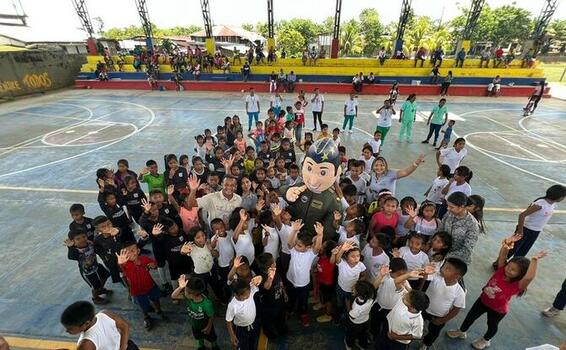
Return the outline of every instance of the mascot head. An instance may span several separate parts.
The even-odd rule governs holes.
[[[340,161],[340,157],[337,144],[330,138],[324,138],[316,141],[308,150],[303,161],[302,172],[302,177],[305,184],[309,190],[315,193],[320,193],[326,190],[332,186],[341,173]]]

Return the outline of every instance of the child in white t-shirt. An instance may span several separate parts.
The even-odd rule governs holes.
[[[275,226],[276,230],[281,242],[281,249],[279,255],[279,259],[277,262],[278,271],[280,271],[281,277],[286,280],[286,275],[289,268],[290,256],[290,251],[288,243],[289,237],[292,232],[291,220],[291,216],[289,212],[283,209],[279,205],[275,205],[272,209]]]
[[[258,291],[258,287],[262,280],[262,276],[256,276],[249,283],[242,280],[235,281],[232,285],[234,296],[227,306],[226,317],[227,327],[231,344],[238,349],[245,350],[256,350],[258,345],[259,335],[260,331],[259,326],[256,321],[256,307],[254,299],[254,294]]]
[[[514,249],[510,251],[508,258],[512,256],[525,256],[535,242],[544,227],[553,215],[557,203],[561,202],[566,197],[566,187],[562,185],[553,185],[546,190],[545,196],[538,198],[529,205],[529,207],[519,214],[518,222],[515,234],[519,234],[523,237],[514,244]]]
[[[467,264],[458,258],[447,258],[439,273],[435,271],[434,267],[429,266],[425,269],[425,273],[430,274],[432,280],[425,294],[429,297],[430,303],[427,309],[423,313],[423,319],[429,321],[427,334],[423,339],[423,345],[428,347],[432,346],[446,323],[450,320],[457,316],[461,309],[465,308],[465,304],[466,292],[459,283],[461,279],[467,271]]]
[[[465,147],[466,142],[464,138],[459,138],[454,141],[453,147],[440,150],[437,151],[436,156],[436,160],[439,166],[444,164],[449,166],[452,174],[458,166],[459,167],[461,162],[467,154],[467,150]]]
[[[449,182],[448,177],[449,179],[451,169],[448,165],[440,165],[437,171],[437,177],[433,181],[431,185],[424,194],[426,196],[426,200],[434,203],[438,205],[442,204],[444,197],[442,190]]]
[[[424,238],[420,235],[415,233],[411,233],[407,241],[407,246],[402,247],[398,250],[394,249],[393,256],[403,258],[407,264],[408,270],[411,271],[418,271],[424,269],[425,266],[429,264],[429,259],[427,254],[422,250],[424,246]],[[419,278],[413,277],[409,279],[409,283],[413,289],[418,289],[419,285]]]
[[[341,317],[343,312],[351,308],[352,294],[352,288],[359,279],[364,277],[365,265],[360,261],[361,253],[359,247],[350,241],[347,241],[341,245],[335,248],[333,256],[331,258],[331,263],[336,264],[338,268],[338,285],[336,289],[337,296],[336,304],[337,316]]]
[[[290,312],[297,306],[297,311],[304,327],[308,327],[310,324],[307,312],[309,290],[309,286],[311,278],[311,268],[316,257],[322,245],[324,226],[318,222],[314,225],[316,234],[314,238],[307,232],[299,232],[303,226],[302,221],[300,219],[292,223],[292,231],[289,237],[288,244],[290,251],[290,262],[286,277],[291,286],[288,291],[289,297]]]
[[[381,233],[373,233],[368,235],[367,239],[367,243],[362,251],[363,262],[366,267],[366,273],[369,281],[373,281],[377,277],[382,266],[389,266],[390,259],[386,252],[389,248],[390,242],[389,238],[385,235]]]
[[[348,313],[348,320],[346,328],[346,335],[344,341],[347,349],[353,347],[356,342],[362,349],[366,349],[368,346],[368,342],[367,333],[370,323],[369,319],[371,310],[375,302],[375,290],[372,284],[366,281],[359,281],[354,285],[352,295],[353,297],[352,306]]]
[[[232,230],[232,241],[234,245],[236,256],[245,256],[252,265],[255,258],[255,250],[253,244],[252,236],[249,227],[249,216],[245,209],[241,208],[239,212],[236,211],[231,214],[229,221],[229,225]]]
[[[412,340],[417,340],[422,338],[423,332],[424,321],[421,313],[429,307],[429,297],[424,293],[417,290],[413,290],[404,295],[402,299],[398,301],[387,317],[389,327],[388,332],[382,332],[379,338],[377,348],[390,349],[404,349],[409,345]]]
[[[270,210],[265,210],[260,212],[256,220],[257,224],[261,230],[262,243],[264,252],[271,254],[274,260],[277,260],[279,256],[280,240],[277,229],[275,227],[272,211]]]
[[[430,262],[429,265],[434,267],[435,272],[439,272],[443,264],[448,253],[451,249],[452,245],[452,236],[447,232],[443,231],[439,231],[433,235],[427,244],[427,253]],[[432,275],[429,274],[424,282],[424,284],[421,290],[426,292],[429,285],[432,280]]]
[[[227,235],[225,224],[223,220],[219,218],[215,218],[211,222],[210,226],[214,234],[211,239],[211,247],[213,250],[213,254],[216,258],[215,264],[218,275],[218,279],[220,282],[219,290],[222,289],[222,294],[218,296],[221,301],[227,303],[231,294],[226,283],[232,260],[235,256],[234,247],[232,243],[232,238]]]
[[[211,272],[214,263],[211,251],[212,249],[208,241],[207,243],[206,234],[203,229],[196,227],[189,230],[189,237],[192,238],[192,242],[186,242],[181,246],[180,253],[190,256],[193,261],[194,267],[194,272],[195,276],[200,278],[208,285],[213,284]]]
[[[412,289],[407,280],[411,277],[420,277],[420,271],[408,271],[405,261],[401,258],[392,257],[389,266],[383,265],[380,269],[378,275],[372,280],[373,286],[377,289],[376,302],[371,311],[371,322],[370,331],[375,341],[382,332],[386,332],[388,328],[387,315],[404,295]]]
[[[371,139],[366,143],[372,148],[373,156],[376,157],[378,156],[380,152],[381,142],[381,132],[379,131],[375,131],[374,134],[373,139]]]
[[[337,232],[339,236],[338,239],[339,246],[347,241],[354,242],[359,248],[360,244],[359,236],[363,233],[364,229],[364,225],[362,221],[357,218],[350,220],[344,222],[344,225],[339,225],[342,221],[342,214],[336,210],[334,213],[334,219],[333,223],[334,227],[338,227]]]

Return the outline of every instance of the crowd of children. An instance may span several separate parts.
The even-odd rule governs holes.
[[[92,291],[92,301],[96,304],[108,304],[112,291],[105,286],[106,279],[122,284],[144,314],[144,325],[148,330],[155,326],[151,313],[156,313],[162,323],[167,321],[159,300],[169,295],[174,303],[184,301],[193,335],[199,349],[204,349],[205,340],[218,350],[216,333],[213,322],[218,307],[226,308],[226,324],[231,344],[238,349],[256,349],[260,330],[272,341],[283,341],[293,313],[303,327],[310,327],[309,297],[312,289],[317,303],[311,308],[319,314],[315,321],[345,326],[345,349],[357,348],[402,349],[416,339],[424,349],[433,345],[445,325],[466,307],[463,278],[468,269],[474,244],[483,228],[484,198],[473,193],[470,183],[472,171],[460,163],[466,155],[465,140],[459,138],[450,146],[451,121],[437,153],[438,171],[423,198],[395,196],[397,180],[412,174],[423,161],[423,154],[405,169],[391,170],[379,151],[390,125],[379,125],[373,137],[363,146],[361,155],[348,157],[338,129],[331,130],[323,123],[320,132],[303,132],[306,101],[302,91],[293,106],[284,106],[276,93],[264,120],[258,120],[246,139],[238,116],[226,117],[223,125],[197,136],[191,155],[166,155],[163,172],[155,160],[149,160],[139,174],[131,171],[127,159],[118,160],[118,171],[104,168],[97,170],[98,201],[104,214],[90,219],[80,203],[70,207],[72,219],[66,244],[69,258],[78,262],[81,275]],[[471,345],[478,350],[489,346],[513,296],[522,294],[535,276],[538,261],[546,255],[538,252],[530,260],[524,257],[550,217],[555,206],[566,194],[565,186],[555,185],[521,214],[516,234],[504,240],[491,277],[459,328],[446,332],[450,338],[465,338],[466,332],[475,320],[484,313],[488,313],[488,331]],[[291,217],[284,194],[287,187],[302,184],[300,153],[322,138],[333,139],[339,146],[342,174],[334,190],[343,210],[332,213],[334,237],[325,238],[323,224],[317,223],[307,232],[301,219]],[[447,122],[442,100],[428,138]],[[344,114],[350,117],[357,114],[357,106],[346,101]],[[392,107],[395,101],[387,100],[377,114]],[[157,269],[158,284],[150,272]]]

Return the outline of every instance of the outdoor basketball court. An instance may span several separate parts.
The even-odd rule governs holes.
[[[84,203],[89,217],[101,214],[96,199],[95,170],[101,167],[115,168],[117,159],[128,158],[132,170],[138,172],[148,159],[156,159],[163,170],[162,157],[167,153],[193,155],[194,135],[223,124],[224,116],[239,114],[243,125],[247,126],[242,93],[109,91],[69,90],[0,105],[0,204],[0,248],[3,266],[0,276],[0,334],[17,337],[75,341],[66,335],[58,320],[60,313],[67,304],[82,299],[90,300],[90,291],[80,276],[75,262],[67,260],[67,250],[63,244],[70,220],[67,208],[74,202]],[[448,97],[448,108],[456,122],[455,133],[468,140],[469,156],[462,162],[475,172],[471,183],[474,192],[486,198],[487,235],[481,237],[466,279],[468,308],[474,302],[491,273],[491,263],[495,258],[503,237],[513,232],[518,213],[554,183],[566,184],[566,102],[544,99],[533,117],[521,117],[525,99]],[[550,320],[541,317],[540,310],[549,306],[564,279],[566,239],[562,225],[566,224],[566,205],[562,204],[533,250],[548,249],[552,254],[541,262],[537,278],[524,296],[513,301],[510,314],[500,325],[500,331],[492,343],[493,349],[521,349],[546,343],[558,344],[566,338],[566,314]],[[392,168],[406,167],[421,153],[426,153],[426,162],[413,176],[398,183],[398,198],[411,194],[420,202],[435,174],[436,165],[433,147],[419,143],[428,131],[425,118],[439,99],[435,97],[417,97],[420,113],[414,131],[414,144],[399,144],[395,140],[399,125],[395,123],[386,140],[383,153]],[[133,339],[142,346],[155,349],[190,348],[195,345],[187,327],[183,307],[162,299],[171,321],[167,324],[159,323],[149,334],[143,330],[141,314],[127,298],[125,290],[116,285],[109,309],[120,313],[131,322]],[[309,329],[303,330],[293,318],[290,324],[289,349],[343,349],[343,330],[331,324],[320,326],[313,320]],[[372,136],[377,121],[371,112],[381,105],[383,96],[363,96],[359,97],[360,109],[353,134],[341,135],[349,157],[358,157],[363,143]],[[327,95],[323,118],[332,128],[341,127],[343,103],[347,96]],[[468,341],[453,341],[440,336],[435,349],[462,349],[486,330],[484,318],[470,329]],[[228,348],[224,319],[217,317],[215,324],[223,346]],[[465,315],[465,311],[445,328],[457,327]],[[261,94],[263,111],[268,109],[268,96]],[[307,130],[313,127],[307,107]],[[286,95],[284,99],[288,105],[296,96]],[[27,347],[21,339],[19,348]]]

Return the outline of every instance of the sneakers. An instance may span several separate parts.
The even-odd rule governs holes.
[[[561,310],[555,308],[551,306],[543,311],[542,310],[542,315],[550,318],[558,316]]]
[[[430,142],[427,140],[425,140],[420,143],[424,144],[428,144]]]
[[[320,323],[326,323],[332,321],[333,317],[325,314],[324,315],[318,316],[316,319],[317,322]]]
[[[354,132],[350,129],[349,131],[348,129],[348,133],[350,133],[350,134]]]
[[[459,330],[449,330],[451,331],[447,331],[446,334],[449,338],[456,339],[454,338],[466,339],[467,337],[467,336],[466,332],[463,332]]]
[[[301,314],[300,319],[302,323],[303,327],[309,327],[310,325],[310,323],[308,315],[304,314],[306,315],[302,315]]]
[[[313,305],[313,310],[316,311],[323,309],[325,306],[325,305],[318,303]]]
[[[480,338],[472,343],[471,345],[474,349],[478,349],[479,350],[484,349],[490,346],[491,344],[489,340],[486,340],[482,338]]]
[[[436,142],[433,142],[432,146],[435,147],[436,147]]]

